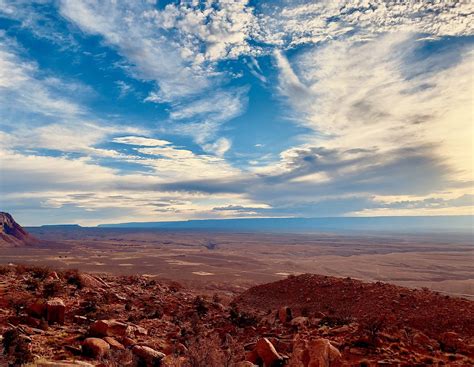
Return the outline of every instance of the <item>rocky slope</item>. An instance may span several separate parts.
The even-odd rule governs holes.
[[[287,366],[293,367],[376,366],[472,365],[474,361],[474,342],[473,337],[474,301],[442,296],[428,291],[407,289],[380,283],[363,283],[355,280],[332,278],[308,274],[252,288],[233,298],[227,294],[203,296],[178,284],[145,277],[100,276],[69,271],[57,272],[41,267],[7,266],[0,269],[0,332],[4,351],[0,365],[28,363],[32,366],[162,366],[218,367]]]
[[[20,246],[31,245],[37,243],[37,239],[32,236],[25,231],[13,218],[9,213],[4,212],[0,212],[0,247]]]

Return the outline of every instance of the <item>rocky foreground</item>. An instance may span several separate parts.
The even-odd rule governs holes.
[[[92,275],[71,271],[55,271],[40,267],[18,266],[0,267],[0,329],[3,354],[0,358],[0,366],[166,366],[215,367],[288,366],[293,367],[364,366],[416,366],[435,365],[470,366],[474,364],[474,302],[437,294],[426,290],[412,290],[381,283],[365,283],[350,279],[342,279],[307,274],[252,288],[233,298],[228,295],[203,296],[176,283],[135,276]]]

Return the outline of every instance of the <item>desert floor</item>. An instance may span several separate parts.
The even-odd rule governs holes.
[[[410,287],[427,287],[440,292],[474,298],[474,248],[472,235],[448,234],[336,234],[324,233],[302,234],[235,233],[223,232],[147,230],[93,228],[29,228],[30,233],[42,240],[41,246],[24,248],[0,248],[0,263],[20,263],[46,265],[58,268],[75,268],[90,272],[122,274],[145,274],[174,280],[203,289],[237,291],[255,284],[277,280],[285,277],[289,274],[312,273],[387,282]]]

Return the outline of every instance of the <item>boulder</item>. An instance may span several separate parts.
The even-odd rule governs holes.
[[[110,349],[110,345],[105,341],[99,338],[86,338],[82,344],[82,348],[84,355],[95,358],[101,358],[105,356],[109,351]]]
[[[128,324],[124,323],[114,320],[98,320],[90,325],[89,332],[92,336],[97,336],[101,337],[108,336],[119,337],[123,337],[127,335],[128,331]]]
[[[302,336],[298,334],[294,340],[293,347],[293,351],[290,359],[288,363],[288,367],[307,367],[309,362],[309,353],[307,349],[307,342]]]
[[[333,346],[327,339],[319,338],[312,340],[306,340],[302,335],[297,335],[295,338],[293,348],[293,352],[288,364],[288,367],[337,367],[341,366],[341,354],[338,349]]]
[[[253,364],[257,364],[259,359],[260,359],[259,356],[255,350],[250,350],[252,351],[247,351],[245,354],[245,360],[252,363]]]
[[[119,342],[113,337],[107,337],[109,336],[103,338],[103,340],[107,342],[113,350],[114,349],[121,350],[125,350],[125,349],[124,345]]]
[[[255,350],[257,354],[262,360],[265,364],[265,366],[272,367],[283,365],[283,359],[278,353],[272,343],[266,338],[262,338],[257,341],[256,345]]]
[[[132,352],[136,361],[139,365],[143,365],[149,367],[159,366],[162,360],[166,355],[147,346],[136,345],[132,348]]]
[[[278,317],[281,323],[283,323],[283,324],[291,321],[292,319],[292,312],[290,308],[285,306],[283,307],[281,307],[278,312]]]
[[[49,324],[56,323],[63,325],[65,320],[65,313],[66,307],[63,300],[59,298],[54,298],[46,301],[46,319]]]
[[[335,367],[341,365],[341,360],[342,356],[338,349],[331,344],[327,339],[320,338],[308,342],[309,363],[307,367]]]

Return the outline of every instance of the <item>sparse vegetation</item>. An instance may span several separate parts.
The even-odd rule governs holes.
[[[33,360],[33,356],[30,350],[29,345],[30,340],[19,332],[16,328],[10,328],[3,333],[3,339],[2,341],[4,354],[13,366],[20,366]]]

